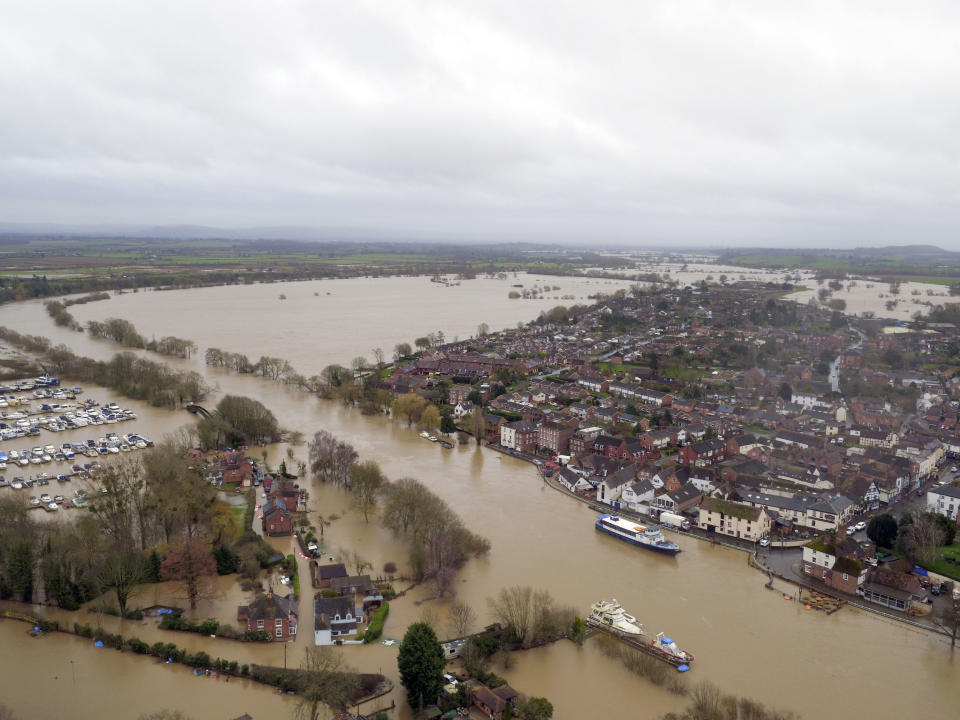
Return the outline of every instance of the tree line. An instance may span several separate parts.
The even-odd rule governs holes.
[[[322,429],[309,442],[309,469],[316,479],[339,486],[352,494],[355,507],[369,520],[370,515],[379,509],[383,524],[398,536],[407,540],[410,548],[410,564],[418,579],[434,581],[438,597],[451,593],[456,572],[469,556],[480,556],[489,552],[490,544],[487,539],[468,530],[447,503],[418,480],[409,477],[390,482],[375,461],[360,462],[356,449]]]
[[[59,376],[68,377],[75,381],[97,384],[111,389],[129,398],[142,400],[153,406],[173,408],[187,403],[201,400],[209,393],[210,388],[198,372],[175,370],[162,363],[125,352],[115,354],[110,360],[102,361],[77,355],[64,344],[53,346],[47,338],[22,334],[5,327],[0,327],[0,339],[20,349],[37,354],[37,361],[45,372]]]

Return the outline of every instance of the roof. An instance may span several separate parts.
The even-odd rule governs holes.
[[[352,614],[356,612],[352,598],[342,597],[325,598],[319,592],[314,599],[315,629],[319,630],[330,629],[331,619],[338,615],[342,618],[348,614]]]
[[[960,487],[950,485],[931,489],[927,492],[940,495],[947,497],[960,498]]]
[[[740,503],[708,497],[701,502],[700,508],[708,512],[714,512],[732,516],[741,519],[751,521],[757,521],[764,509],[760,507],[754,507]]]
[[[487,688],[481,686],[474,691],[474,700],[480,702],[495,713],[500,713],[505,709],[506,701]]]
[[[262,513],[264,518],[276,512],[286,515],[289,514],[286,507],[282,502],[275,498],[272,498],[263,505],[263,511]]]
[[[368,575],[357,576],[335,577],[331,580],[331,588],[339,591],[358,588],[364,591],[372,590],[373,586],[371,579]]]
[[[691,482],[687,482],[675,490],[669,493],[668,496],[676,503],[682,503],[695,497],[701,495],[701,490],[692,483]]]
[[[255,598],[246,609],[247,618],[254,620],[265,620],[288,617],[291,613],[295,615],[298,603],[296,596],[292,593],[284,598],[269,592]]]
[[[345,577],[348,575],[344,563],[338,563],[319,566],[317,568],[317,575],[320,580],[330,580],[337,578]]]

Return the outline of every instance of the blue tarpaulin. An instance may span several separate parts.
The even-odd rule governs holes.
[[[677,667],[678,671],[683,672],[689,671],[690,669],[689,665],[684,664]]]
[[[98,640],[95,643],[95,647],[104,647],[104,643],[102,641]]]
[[[913,571],[916,574],[926,577],[928,577],[928,571],[920,567],[915,567]]]

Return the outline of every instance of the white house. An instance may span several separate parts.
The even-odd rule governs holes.
[[[511,427],[512,423],[503,423],[501,426],[500,444],[504,447],[510,449],[516,449],[516,426]]]
[[[319,592],[315,597],[315,645],[331,645],[352,635],[356,635],[358,631],[358,625],[362,618],[362,613],[355,608],[353,597],[340,597],[324,598]]]
[[[648,506],[655,493],[655,489],[649,480],[644,480],[640,481],[636,481],[624,487],[620,499],[621,505],[635,511],[642,510],[641,506]]]
[[[452,412],[453,416],[458,420],[460,420],[468,414],[472,412],[474,408],[473,403],[465,400],[457,403]]]
[[[926,507],[928,511],[945,516],[957,522],[960,511],[960,487],[949,485],[948,486],[936,487],[928,491],[926,497]]]

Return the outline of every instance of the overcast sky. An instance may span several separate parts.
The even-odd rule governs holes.
[[[319,228],[325,238],[341,233],[410,239],[798,245],[867,245],[922,242],[960,248],[960,2],[861,2],[679,1],[419,2],[342,0],[193,2],[0,0],[0,222]]]

